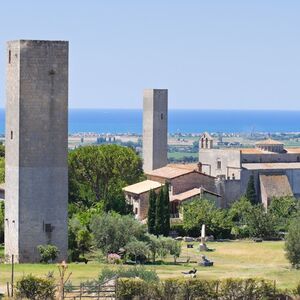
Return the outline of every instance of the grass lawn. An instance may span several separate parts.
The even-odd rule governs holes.
[[[251,241],[233,241],[235,242],[209,243],[208,246],[217,250],[215,251],[206,253],[207,257],[211,259],[215,262],[215,267],[209,268],[197,267],[196,263],[173,265],[171,257],[167,257],[165,265],[147,265],[146,268],[154,268],[161,278],[182,277],[181,272],[189,270],[195,266],[198,270],[198,278],[211,279],[218,279],[232,277],[237,278],[258,277],[276,281],[278,286],[282,288],[294,288],[300,281],[300,270],[291,270],[289,264],[284,255],[284,242],[271,242],[255,243]],[[69,269],[72,273],[71,280],[73,284],[77,284],[81,281],[97,278],[100,271],[105,265],[95,262],[90,262],[86,265],[73,263],[69,265]],[[31,264],[24,264],[20,265],[15,265],[15,276],[18,280],[23,274],[32,274],[42,276],[53,270],[57,276],[57,269],[56,265]],[[191,260],[199,261],[201,253],[196,248],[199,243],[194,243],[195,249],[186,249],[186,243],[183,243],[182,258],[191,257]],[[3,288],[10,277],[10,265],[0,264],[0,284]]]

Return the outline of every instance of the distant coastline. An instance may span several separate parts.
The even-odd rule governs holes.
[[[213,132],[236,133],[241,132],[245,133],[258,132],[274,133],[277,132],[300,132],[300,111],[259,110],[202,110],[179,109],[175,110],[169,110],[169,133],[200,133],[204,131]],[[69,109],[69,133],[85,132],[106,133],[131,133],[142,134],[142,109]],[[0,108],[0,133],[4,134],[5,115],[4,108]]]

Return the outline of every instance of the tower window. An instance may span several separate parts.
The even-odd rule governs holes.
[[[217,162],[217,169],[221,169],[221,161],[219,159]]]
[[[161,113],[161,120],[163,120],[163,113]]]
[[[11,50],[9,50],[8,55],[8,62],[10,65],[11,61]]]
[[[13,139],[13,131],[11,131],[10,134],[10,138]]]
[[[138,208],[135,208],[135,213],[137,216],[138,212]]]
[[[48,223],[49,224],[45,224],[45,232],[49,233],[52,232],[52,225]]]

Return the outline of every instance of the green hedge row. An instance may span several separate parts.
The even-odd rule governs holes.
[[[119,279],[117,291],[119,299],[124,300],[183,300],[187,299],[200,300],[233,300],[237,299],[245,300],[274,299],[277,292],[273,281],[268,281],[260,279],[226,279],[221,281],[217,280],[187,279],[170,279],[163,281],[150,283],[137,279]]]

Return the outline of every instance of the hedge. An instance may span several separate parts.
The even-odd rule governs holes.
[[[277,292],[273,281],[271,281],[260,279],[229,279],[221,280],[185,279],[168,279],[164,281],[148,283],[139,279],[130,279],[118,279],[118,285],[117,292],[119,299],[124,300],[178,300],[192,299],[199,300],[232,300],[237,299],[246,300],[273,299]]]

